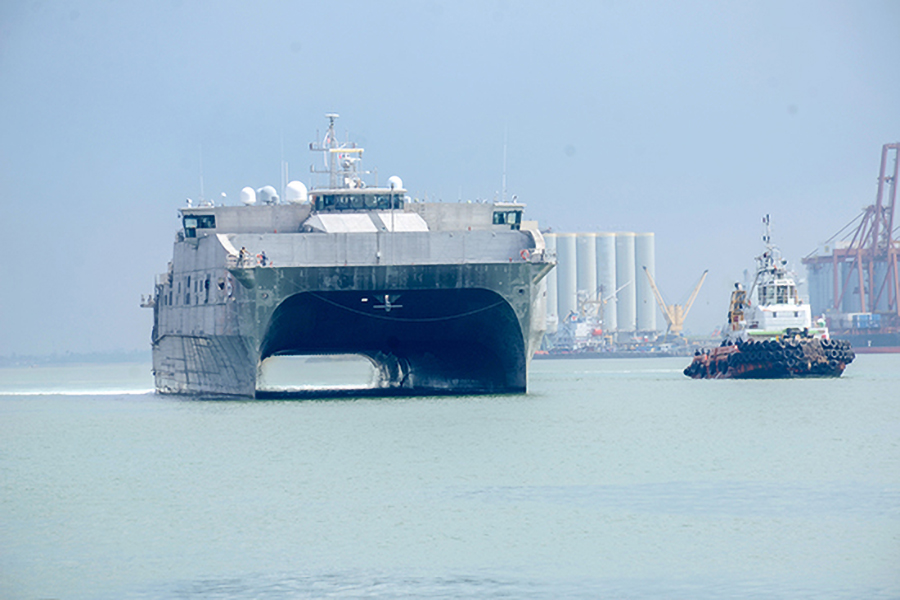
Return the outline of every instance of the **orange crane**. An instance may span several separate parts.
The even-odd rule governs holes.
[[[667,323],[666,339],[670,333],[680,337],[684,322],[708,273],[708,269],[704,271],[686,303],[683,305],[674,304],[670,305],[666,304],[651,275],[645,265],[643,268],[659,306]]]

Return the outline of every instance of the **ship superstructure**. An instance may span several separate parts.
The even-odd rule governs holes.
[[[370,392],[382,395],[441,393],[463,394],[525,392],[528,367],[544,331],[546,293],[543,279],[555,264],[535,223],[523,220],[524,205],[517,203],[451,203],[410,201],[399,177],[390,177],[387,186],[367,185],[360,163],[364,149],[338,141],[333,128],[337,115],[328,115],[330,122],[324,141],[309,148],[325,155],[326,170],[328,186],[309,189],[299,181],[289,182],[281,199],[272,187],[242,190],[242,206],[191,206],[180,209],[182,223],[167,272],[157,277],[153,300],[153,363],[157,392],[219,396],[262,397],[256,385],[262,363],[271,357],[287,355],[360,355],[372,362],[378,377]]]
[[[757,266],[755,279],[749,292],[745,292],[740,284],[735,284],[729,307],[726,341],[734,342],[777,337],[789,330],[805,331],[810,337],[819,338],[827,337],[827,328],[822,325],[813,328],[810,306],[800,299],[794,276],[787,268],[787,261],[783,259],[778,248],[771,243],[768,214],[765,219],[766,233],[763,238],[766,245],[765,252],[756,258]],[[756,301],[752,301],[755,291]]]

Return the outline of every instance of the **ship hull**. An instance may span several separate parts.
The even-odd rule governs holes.
[[[847,365],[854,360],[855,354],[846,340],[831,340],[805,339],[798,341],[767,340],[724,345],[713,349],[707,353],[699,353],[684,371],[686,376],[696,379],[765,379],[827,377],[840,377]]]
[[[157,339],[152,346],[153,373],[157,392],[165,394],[186,394],[221,397],[253,397],[256,383],[256,367],[249,350],[249,340],[239,336],[195,335],[177,335],[173,334]]]
[[[900,332],[894,332],[849,330],[851,331],[846,331],[834,332],[835,335],[850,342],[854,351],[861,354],[874,353],[900,353]]]
[[[509,262],[496,264],[471,264],[311,267],[229,268],[235,283],[225,299],[225,308],[212,318],[211,333],[163,335],[152,344],[157,392],[189,395],[262,398],[346,395],[369,396],[525,393],[528,367],[544,331],[544,291],[540,282],[552,263]],[[371,390],[256,390],[260,366],[267,358],[288,355],[340,355],[357,354],[372,361],[377,379]],[[232,335],[216,335],[217,329]]]
[[[404,190],[392,184],[392,188],[350,186],[318,189],[307,199],[280,203],[269,194],[261,205],[191,207],[182,209],[183,229],[177,233],[168,271],[157,276],[153,301],[154,321],[151,337],[156,387],[160,393],[256,398],[272,395],[265,377],[269,365],[290,363],[297,370],[294,382],[279,379],[277,394],[304,393],[309,361],[267,361],[275,357],[354,355],[368,360],[375,368],[371,391],[360,390],[358,395],[475,394],[518,393],[526,391],[528,366],[545,333],[546,276],[555,265],[554,254],[548,253],[535,222],[522,222],[522,205],[511,203],[485,204],[405,203]],[[338,395],[348,388],[334,382]],[[320,395],[329,396],[334,390],[322,389]]]

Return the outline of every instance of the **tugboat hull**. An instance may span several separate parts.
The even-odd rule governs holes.
[[[847,365],[854,360],[855,354],[846,340],[835,340],[806,339],[798,341],[771,340],[743,342],[720,346],[706,353],[696,355],[690,365],[684,370],[684,374],[695,379],[759,379],[821,377],[840,377]]]

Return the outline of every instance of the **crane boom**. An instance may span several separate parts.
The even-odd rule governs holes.
[[[697,285],[693,291],[689,299],[685,305],[684,312],[684,317],[686,317],[691,308],[704,281],[708,273],[708,270],[705,270],[702,275]]]
[[[659,306],[667,322],[669,329],[671,329],[675,321],[674,313],[671,307],[666,304],[646,266],[642,267],[649,281],[652,290]]]
[[[708,269],[704,271],[698,283],[692,292],[686,304],[683,306],[677,304],[667,305],[664,300],[660,291],[656,285],[646,266],[643,269],[649,281],[652,290],[659,306],[662,311],[668,326],[667,333],[671,333],[679,336],[682,330],[684,321],[693,304],[702,285],[708,273]]]

